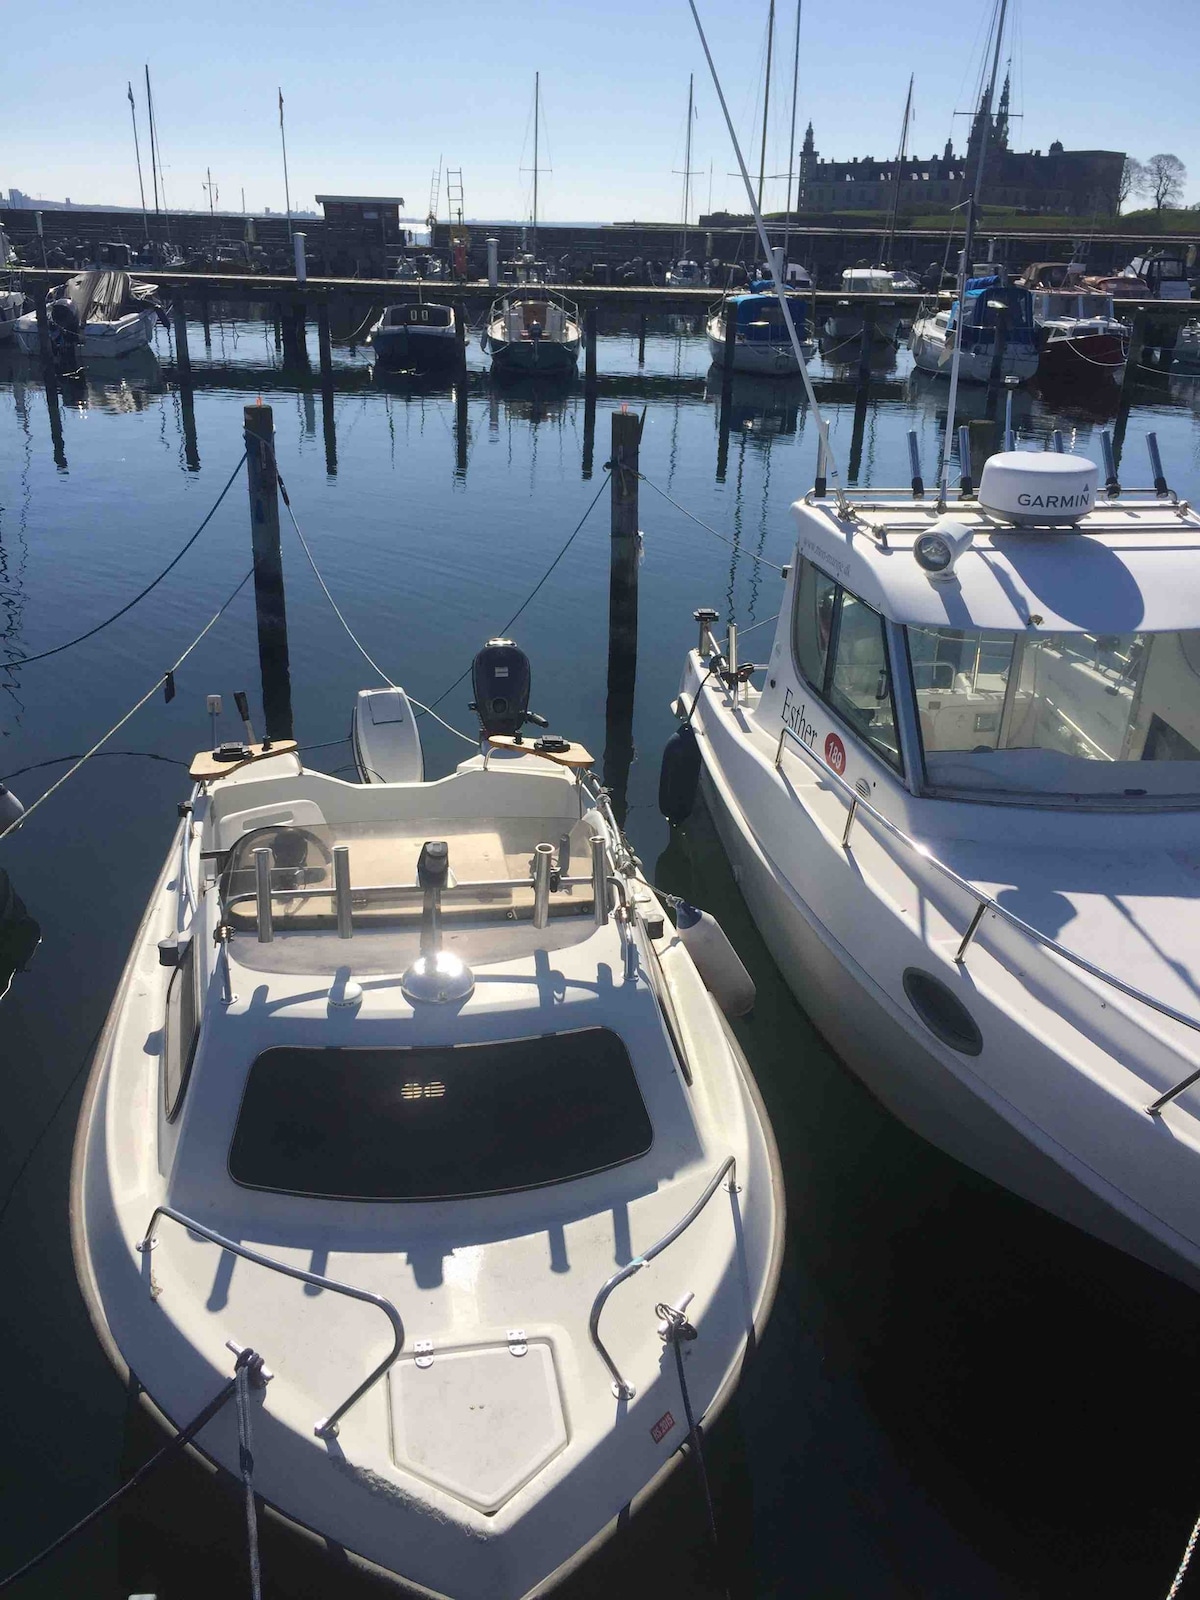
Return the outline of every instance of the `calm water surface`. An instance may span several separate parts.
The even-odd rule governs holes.
[[[524,601],[604,483],[612,410],[645,407],[642,471],[732,543],[721,543],[648,488],[642,491],[641,643],[626,796],[630,835],[664,887],[688,893],[719,915],[756,976],[760,1004],[739,1031],[773,1116],[788,1179],[789,1245],[780,1296],[760,1354],[710,1448],[732,1591],[744,1596],[1161,1596],[1200,1503],[1200,1462],[1190,1442],[1200,1400],[1200,1300],[966,1172],[895,1124],[827,1051],[773,970],[703,815],[671,839],[655,808],[658,763],[695,606],[708,603],[749,629],[743,652],[765,657],[782,586],[776,567],[791,558],[788,503],[811,485],[816,434],[797,387],[739,378],[725,439],[699,328],[663,319],[639,367],[632,333],[601,339],[598,392],[493,387],[474,348],[463,429],[450,388],[376,377],[362,348],[336,344],[334,393],[321,396],[314,335],[310,369],[284,366],[270,321],[214,316],[190,328],[194,395],[180,394],[170,345],[64,389],[57,439],[39,376],[17,356],[0,354],[0,658],[43,651],[109,615],[163,567],[210,506],[241,455],[242,407],[260,397],[274,407],[279,463],[317,562],[370,652],[422,700],[437,698]],[[159,1442],[127,1399],[96,1343],[74,1283],[67,1226],[67,1178],[82,1069],[175,824],[187,758],[208,740],[205,694],[225,695],[225,737],[233,737],[232,691],[259,684],[249,587],[179,673],[174,703],[156,697],[111,743],[122,752],[92,761],[4,847],[0,860],[43,928],[44,943],[0,1007],[0,1270],[0,1573],[8,1571],[101,1498]],[[250,566],[246,493],[239,479],[204,535],[151,598],[97,638],[46,662],[0,671],[0,777],[83,750],[157,679]],[[24,1584],[22,1595],[209,1597],[247,1593],[237,1509],[199,1469],[181,1463],[128,1511]],[[533,707],[598,753],[606,746],[607,503],[606,494],[512,631],[534,661]],[[838,458],[859,483],[906,484],[910,427],[931,477],[945,426],[946,385],[910,373],[906,353],[876,368],[857,407],[852,370],[817,363]],[[310,745],[345,739],[354,691],[375,681],[337,624],[286,524],[284,548],[297,737]],[[647,1518],[581,1576],[571,1595],[719,1594],[690,1470],[681,1471]],[[1150,376],[1128,419],[1123,477],[1145,483],[1144,434],[1157,429],[1173,487],[1200,494],[1200,383]],[[1020,393],[1014,411],[1023,442],[1041,444],[1056,426],[1093,454],[1116,405]],[[272,1597],[367,1593],[268,1529],[263,1556]],[[427,769],[448,771],[458,743],[426,721]],[[27,803],[64,769],[48,765],[12,779]],[[440,703],[449,720],[470,727],[465,682]],[[309,757],[334,772],[351,759],[343,742]],[[967,393],[965,415],[982,415],[983,396]]]

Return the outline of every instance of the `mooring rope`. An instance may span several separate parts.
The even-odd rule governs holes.
[[[28,821],[31,816],[89,760],[164,686],[217,622],[253,575],[252,566],[228,597],[174,663],[155,682],[150,689],[57,780],[0,832],[0,840]]]
[[[134,597],[116,612],[84,633],[64,643],[43,652],[0,662],[0,667],[7,669],[42,661],[65,651],[91,638],[123,616],[149,594],[173,569],[193,545],[211,521],[232,485],[246,459],[244,451],[242,456],[210,509],[198,527],[164,569]]]
[[[271,454],[280,492],[291,523],[319,586],[349,638],[361,655],[389,688],[399,691],[399,687],[369,653],[346,619],[322,575],[296,517],[281,473],[273,446],[266,440],[256,438],[254,442],[264,444]],[[411,703],[429,714],[448,731],[473,747],[477,747],[478,741],[454,727],[405,690]]]
[[[258,1537],[257,1514],[253,1482],[253,1463],[249,1393],[252,1380],[261,1386],[265,1383],[262,1357],[251,1349],[239,1351],[235,1373],[235,1391],[238,1431],[239,1470],[242,1482],[247,1532],[247,1551],[250,1581],[251,1600],[261,1600],[261,1568]]]
[[[715,1515],[699,1426],[693,1412],[683,1359],[682,1345],[697,1338],[696,1330],[687,1320],[686,1307],[692,1297],[689,1293],[679,1309],[660,1302],[656,1307],[656,1314],[660,1319],[659,1334],[673,1348],[688,1432],[688,1439],[697,1468],[705,1509],[708,1529],[717,1561],[722,1590],[728,1600],[729,1592],[723,1569],[723,1556],[719,1542]]]
[[[644,474],[639,471],[638,478],[684,515],[688,517],[719,540],[745,557],[782,574],[784,568],[751,551],[741,544],[728,538],[678,502],[668,493],[662,489]]]
[[[96,1522],[191,1441],[221,1410],[228,1401],[237,1394],[240,1376],[245,1373],[247,1381],[262,1373],[262,1361],[252,1349],[244,1349],[238,1355],[236,1373],[189,1424],[164,1444],[120,1487],[39,1553],[0,1581],[1,1593],[34,1570],[69,1542]],[[261,1600],[260,1580],[252,1577],[254,1600]],[[257,1545],[255,1540],[253,1571],[257,1572]]]

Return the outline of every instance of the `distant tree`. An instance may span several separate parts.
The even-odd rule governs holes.
[[[1151,156],[1145,166],[1145,191],[1150,196],[1157,212],[1174,205],[1181,199],[1188,172],[1183,162],[1175,154],[1161,153]]]
[[[1126,156],[1117,189],[1117,212],[1119,213],[1131,196],[1144,192],[1146,185],[1146,169],[1140,161],[1130,156]]]

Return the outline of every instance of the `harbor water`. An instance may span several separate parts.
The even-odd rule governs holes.
[[[634,844],[662,888],[690,896],[720,918],[758,982],[758,1006],[737,1030],[774,1120],[788,1185],[788,1248],[776,1310],[735,1401],[708,1443],[723,1561],[712,1558],[692,1464],[563,1593],[841,1598],[1163,1596],[1200,1506],[1200,1466],[1189,1431],[1200,1410],[1198,1297],[969,1173],[896,1124],[827,1050],[771,965],[704,814],[671,835],[656,809],[657,770],[696,607],[709,604],[740,627],[742,659],[766,659],[792,548],[788,504],[811,486],[817,433],[799,382],[736,377],[724,419],[700,321],[653,321],[640,365],[636,325],[601,331],[597,386],[494,384],[474,343],[464,408],[446,383],[374,373],[368,349],[335,336],[333,386],[322,393],[314,326],[308,360],[284,359],[270,315],[211,311],[190,325],[191,387],[183,391],[166,331],[152,350],[64,383],[52,409],[37,366],[0,346],[0,774],[28,805],[155,683],[248,571],[251,555],[242,452],[243,406],[272,405],[280,472],[316,563],[355,632],[389,675],[468,733],[470,658],[488,636],[508,631],[533,659],[532,708],[601,757]],[[187,792],[186,762],[211,740],[206,695],[223,695],[218,737],[240,736],[232,695],[245,688],[261,727],[253,590],[249,583],[178,673],[171,703],[159,693],[4,845],[0,863],[43,931],[41,945],[0,1006],[0,1410],[8,1434],[0,1460],[0,1577],[108,1494],[160,1441],[107,1365],[75,1285],[67,1217],[70,1151],[87,1059]],[[140,1497],[12,1591],[30,1597],[197,1599],[248,1594],[239,1506],[196,1464],[176,1462]],[[856,341],[812,363],[837,458],[851,482],[907,486],[911,428],[932,481],[944,439],[947,384],[911,371],[907,351],[882,353],[859,388]],[[295,729],[312,765],[352,777],[347,733],[355,691],[379,682],[339,624],[286,520],[284,557]],[[632,723],[606,706],[610,414],[642,409],[640,627]],[[1123,423],[1122,478],[1146,484],[1145,434],[1156,431],[1171,485],[1182,495],[1200,495],[1200,380],[1147,371]],[[1020,445],[1043,449],[1055,431],[1093,458],[1118,409],[1115,389],[1014,397]],[[265,1527],[266,1594],[354,1597],[376,1591]],[[100,623],[150,582],[195,530],[232,474],[235,482],[207,528],[162,584],[110,628],[48,660],[14,665]],[[423,718],[427,774],[447,772],[463,750],[453,733]],[[984,394],[966,391],[959,420],[984,416]]]

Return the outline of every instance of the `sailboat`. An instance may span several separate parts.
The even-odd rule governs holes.
[[[1039,358],[1029,290],[1003,282],[1003,272],[986,271],[971,277],[972,254],[976,222],[992,125],[992,108],[1008,0],[1001,0],[995,35],[991,69],[975,119],[978,153],[973,189],[966,205],[966,220],[955,301],[949,309],[929,311],[915,319],[910,341],[915,365],[924,370],[948,375],[956,362],[962,379],[993,384],[1009,378],[1024,380],[1035,375]]]
[[[573,302],[542,287],[535,295],[499,296],[489,311],[481,337],[481,346],[491,357],[493,373],[564,376],[576,369],[582,341],[579,311]],[[540,72],[535,72],[532,217],[529,238],[531,253],[536,261],[537,247],[540,115]]]
[[[692,133],[694,113],[694,75],[689,75],[689,82],[683,175],[683,190],[679,257],[665,273],[665,286],[698,288],[704,285],[704,274],[699,264],[690,257],[688,245],[688,226],[690,207],[690,192]]]

